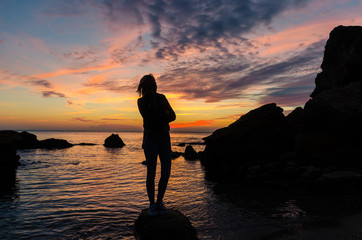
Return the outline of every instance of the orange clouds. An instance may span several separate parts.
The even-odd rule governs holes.
[[[203,127],[210,126],[215,122],[212,120],[197,120],[199,121],[190,122],[172,123],[170,125],[171,128],[177,128],[194,127]]]

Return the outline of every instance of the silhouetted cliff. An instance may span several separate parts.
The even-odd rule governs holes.
[[[339,26],[332,31],[326,45],[322,67],[322,72],[318,74],[315,81],[317,86],[311,95],[311,99],[305,104],[304,109],[299,107],[285,117],[282,113],[283,110],[274,103],[265,105],[249,112],[227,127],[217,130],[211,135],[205,138],[206,147],[201,160],[210,179],[227,182],[233,181],[242,183],[253,182],[258,182],[281,185],[309,185],[347,183],[362,184],[362,149],[360,145],[362,139],[362,27],[349,27]]]

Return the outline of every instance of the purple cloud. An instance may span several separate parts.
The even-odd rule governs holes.
[[[66,98],[66,96],[62,93],[57,92],[53,91],[43,91],[42,93],[43,97],[50,97],[54,96],[54,95],[59,97],[62,98]]]
[[[47,81],[49,80],[44,80],[43,79],[39,80],[31,80],[28,82],[32,85],[39,86],[47,88],[52,88],[52,86],[51,82]]]

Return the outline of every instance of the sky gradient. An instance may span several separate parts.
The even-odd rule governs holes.
[[[158,83],[158,91],[166,95],[177,114],[177,119],[171,126],[174,131],[211,131],[228,125],[249,111],[264,104],[274,102],[283,108],[285,115],[298,106],[303,107],[314,87],[314,80],[322,62],[324,47],[331,30],[338,25],[362,25],[362,1],[334,0],[285,0],[273,1],[265,0],[183,1],[149,0],[71,0],[67,1],[45,0],[0,0],[0,129],[31,130],[100,130],[113,131],[142,130],[142,120],[136,105],[138,96],[135,91],[140,78],[145,74],[153,73]]]

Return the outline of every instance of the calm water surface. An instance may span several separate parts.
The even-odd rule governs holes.
[[[91,146],[76,146],[63,150],[26,150],[18,151],[22,165],[17,169],[16,182],[12,190],[0,197],[0,239],[133,239],[133,224],[142,209],[148,207],[145,185],[146,167],[140,163],[145,160],[141,146],[143,133],[118,133],[127,145],[121,149],[107,149],[102,146],[104,139],[112,133],[105,132],[31,132],[37,135],[40,140],[53,137],[67,140],[72,143],[94,143],[99,145]],[[281,193],[268,189],[241,190],[231,185],[225,186],[215,185],[205,179],[203,169],[199,162],[185,161],[183,156],[173,160],[171,176],[165,198],[166,206],[180,210],[189,218],[196,229],[200,239],[362,239],[362,217],[360,205],[362,201],[354,196],[326,196],[294,195]],[[178,143],[199,141],[209,134],[187,133],[172,133],[172,147],[174,151],[184,151],[184,147],[177,147]],[[203,150],[203,146],[195,145],[196,151]]]

